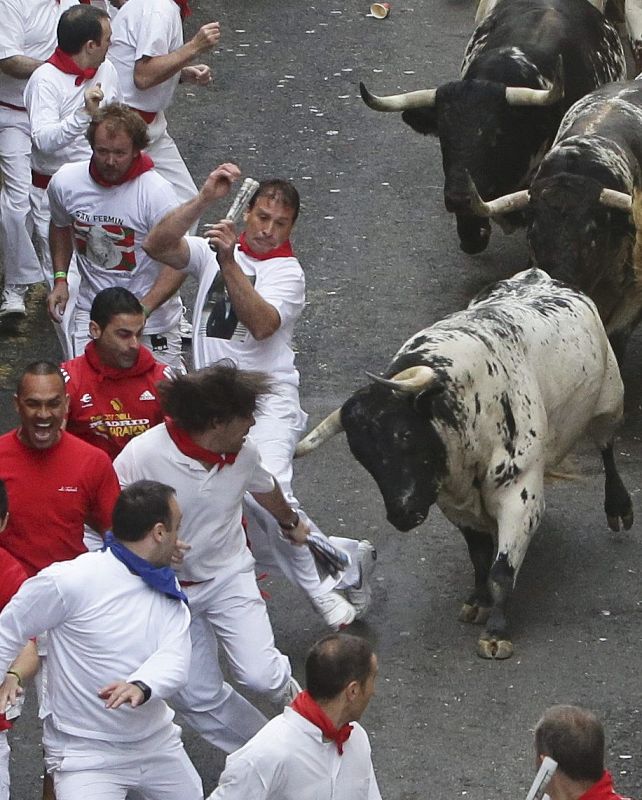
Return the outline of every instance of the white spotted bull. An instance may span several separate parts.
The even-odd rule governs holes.
[[[367,105],[378,111],[402,112],[402,119],[417,132],[439,137],[444,173],[444,197],[446,209],[456,215],[460,246],[466,253],[478,253],[486,248],[490,235],[490,221],[475,216],[471,211],[468,175],[472,177],[482,197],[490,199],[527,187],[534,171],[551,144],[564,113],[576,101],[601,84],[622,79],[627,75],[624,54],[616,29],[586,0],[501,0],[476,28],[467,46],[459,79],[440,86],[386,97],[373,96],[361,83],[361,94]]]
[[[434,502],[465,537],[475,574],[475,588],[462,607],[460,619],[487,625],[478,642],[478,654],[485,658],[508,658],[513,651],[505,609],[527,549],[544,513],[544,472],[559,463],[586,431],[601,451],[605,474],[605,510],[610,529],[630,528],[633,521],[632,503],[614,463],[613,436],[623,414],[623,387],[615,358],[594,305],[585,295],[552,279],[543,271],[531,269],[490,287],[470,303],[469,307],[417,333],[399,350],[384,376],[354,394],[300,443],[296,453],[303,456],[343,429],[353,455],[375,479],[383,497],[389,522],[402,532],[422,524]]]

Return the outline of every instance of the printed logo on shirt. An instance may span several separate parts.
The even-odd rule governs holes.
[[[93,399],[90,393],[86,393],[80,397],[80,403],[82,408],[87,408],[93,406]]]
[[[57,491],[59,492],[70,493],[77,493],[79,490],[77,486],[60,486]]]
[[[152,400],[150,401],[156,400],[155,396],[148,390],[146,390],[139,396],[139,400],[143,401],[146,400]]]
[[[89,420],[89,428],[93,433],[106,439],[118,440],[119,439],[130,439],[141,434],[150,428],[150,418],[140,418],[136,419],[125,413],[96,415]]]
[[[73,222],[74,240],[78,253],[88,259],[93,265],[106,270],[132,272],[136,269],[135,240],[133,228],[118,224],[110,224],[94,225],[75,218]]]
[[[218,272],[209,290],[203,307],[199,334],[207,337],[235,341],[245,342],[249,336],[249,330],[239,321],[233,308],[221,273]],[[255,285],[256,275],[246,275],[251,284]]]
[[[115,412],[122,412],[124,407],[122,403],[119,399],[115,398],[110,401],[111,408],[112,407]]]

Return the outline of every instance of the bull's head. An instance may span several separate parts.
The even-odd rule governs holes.
[[[472,214],[467,175],[472,176],[483,196],[494,197],[515,189],[530,172],[535,158],[540,156],[555,132],[557,120],[552,125],[549,114],[536,119],[534,109],[558,104],[564,93],[561,59],[553,84],[549,89],[511,87],[492,81],[468,78],[446,84],[436,89],[429,89],[385,97],[374,96],[361,83],[361,96],[368,106],[379,111],[402,111],[402,120],[421,134],[439,136],[445,181],[444,194],[446,210],[457,215],[457,228],[462,250],[471,254],[483,251],[489,242],[490,228],[488,219],[478,219]]]
[[[374,384],[358,391],[305,438],[297,448],[297,456],[305,455],[340,431],[345,430],[352,454],[374,478],[383,497],[389,522],[401,531],[407,531],[422,523],[436,499],[446,466],[445,448],[430,423],[432,400],[443,391],[443,385],[433,370],[425,366],[408,368],[389,379],[372,376]]]
[[[472,208],[481,217],[490,217],[501,222],[503,215],[526,208],[529,222],[527,235],[533,263],[557,279],[570,284],[592,296],[598,283],[614,271],[614,263],[620,263],[622,258],[629,259],[633,240],[633,227],[630,218],[632,200],[629,194],[606,188],[599,182],[591,178],[565,173],[543,178],[536,178],[530,189],[497,198],[489,202],[482,201],[471,183]]]

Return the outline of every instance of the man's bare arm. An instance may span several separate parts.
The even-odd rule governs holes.
[[[177,270],[185,269],[189,262],[189,246],[183,237],[191,227],[202,215],[212,203],[228,194],[233,182],[240,177],[240,171],[235,164],[226,163],[217,167],[208,177],[196,196],[168,213],[152,230],[143,242],[143,248],[150,257]]]
[[[136,61],[134,69],[134,83],[139,90],[146,90],[162,83],[170,78],[187,66],[200,54],[209,50],[216,45],[220,37],[220,26],[218,22],[213,22],[202,26],[195,36],[188,42],[167,55],[157,56],[144,56]]]
[[[282,529],[284,534],[294,543],[300,545],[305,544],[307,538],[310,531],[308,526],[291,507],[285,498],[278,482],[274,479],[275,486],[271,492],[265,493],[252,492],[252,495],[256,501],[272,515],[280,525],[284,525],[288,526],[296,522],[296,526],[292,529]]]
[[[140,300],[148,316],[177,292],[186,278],[186,274],[169,267],[163,266],[155,282],[148,292]]]
[[[20,79],[29,78],[32,74],[43,62],[24,55],[16,55],[0,60],[0,71],[12,77]]]
[[[234,250],[237,237],[234,225],[228,220],[224,220],[206,229],[205,234],[217,251],[218,260],[231,303],[238,318],[248,329],[254,338],[260,341],[274,334],[281,326],[281,318],[276,308],[261,297],[234,258]]]

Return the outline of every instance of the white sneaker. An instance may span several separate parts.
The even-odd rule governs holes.
[[[328,626],[334,631],[338,631],[352,623],[356,617],[356,612],[352,605],[341,595],[335,591],[330,591],[323,595],[311,599],[312,604],[323,618]]]
[[[26,309],[24,299],[28,286],[26,285],[6,284],[2,293],[2,299],[0,305],[0,319],[11,316],[20,316],[24,317],[26,314]]]
[[[370,585],[370,579],[376,565],[377,557],[377,553],[376,549],[367,539],[359,541],[357,558],[358,562],[360,579],[357,585],[346,590],[346,594],[349,600],[356,612],[356,619],[361,619],[367,611],[370,605],[372,597],[372,589]]]
[[[296,697],[303,689],[292,675],[283,692],[282,700],[284,707],[290,705]]]
[[[193,327],[186,317],[187,309],[185,306],[183,306],[182,313],[179,323],[179,330],[181,338],[188,340],[192,339],[193,331]]]

